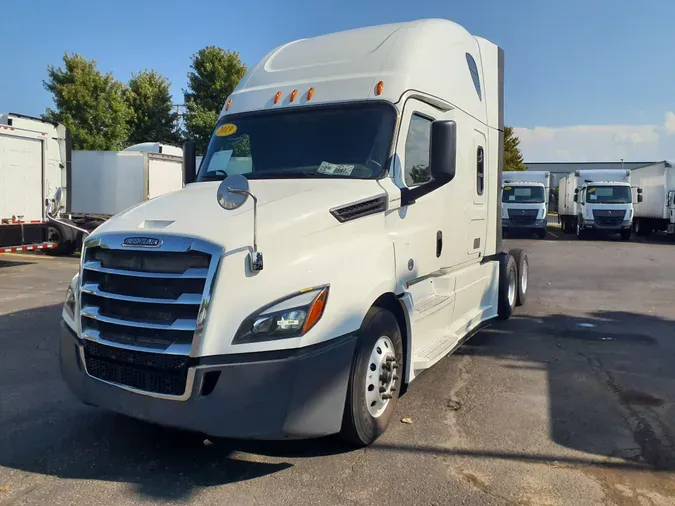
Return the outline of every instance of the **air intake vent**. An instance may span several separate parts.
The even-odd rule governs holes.
[[[386,195],[382,195],[382,196],[371,198],[331,210],[331,214],[340,222],[345,222],[370,215],[386,211],[387,200]]]

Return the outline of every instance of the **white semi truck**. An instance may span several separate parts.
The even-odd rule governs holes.
[[[72,151],[69,132],[63,125],[24,115],[11,113],[0,115],[0,253],[44,249],[51,255],[70,255],[80,244],[82,237],[116,213],[150,198],[182,188],[182,151],[180,147],[151,142],[134,145],[120,152],[110,151]],[[46,204],[54,199],[54,193],[61,187],[61,202],[54,215],[60,221],[50,220],[45,214]]]
[[[665,161],[658,163],[632,170],[632,183],[643,190],[643,200],[635,205],[635,215],[633,221],[634,230],[637,235],[646,236],[655,231],[661,231],[671,234],[675,234],[675,169],[671,162]]]
[[[535,232],[540,239],[546,237],[549,194],[550,190],[550,171],[510,171],[502,173],[502,228],[504,233],[512,231],[521,231]]]
[[[633,202],[631,184],[631,170],[616,169],[618,170],[577,170],[561,178],[559,184],[558,207],[559,219],[564,233],[576,233],[577,237],[583,239],[591,231],[599,231],[619,234],[623,240],[629,240],[631,236],[631,230],[633,215]],[[642,201],[642,189],[637,189],[637,200]]]
[[[516,304],[525,302],[529,261],[523,250],[501,251],[501,171],[503,147],[503,54],[501,48],[447,20],[423,20],[351,30],[299,41],[279,47],[249,70],[224,105],[207,151],[195,176],[194,142],[184,147],[185,188],[138,205],[106,221],[84,241],[80,272],[72,279],[66,298],[60,342],[61,372],[72,392],[84,402],[144,420],[218,436],[242,438],[305,438],[337,433],[359,446],[373,442],[388,426],[401,388],[447,355],[490,319],[508,318]]]

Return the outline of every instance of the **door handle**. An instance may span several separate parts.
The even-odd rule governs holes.
[[[436,242],[436,257],[439,258],[441,254],[443,245],[442,232],[443,231],[437,231]]]

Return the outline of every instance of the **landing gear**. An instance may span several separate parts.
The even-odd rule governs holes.
[[[357,446],[366,446],[371,444],[385,431],[394,412],[402,382],[403,347],[401,332],[396,319],[392,313],[382,308],[375,307],[370,309],[360,330],[356,353],[350,376],[340,436],[344,440]]]

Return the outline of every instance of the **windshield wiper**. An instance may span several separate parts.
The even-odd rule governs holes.
[[[222,170],[217,170],[215,171],[211,171],[206,173],[204,177],[200,180],[203,181],[214,181],[221,180],[228,176],[227,172],[226,172]]]
[[[337,178],[349,176],[345,176],[319,173],[314,170],[300,169],[294,169],[292,170],[284,170],[262,171],[253,172],[245,175],[246,179],[269,179],[296,178],[328,178],[332,177]]]

